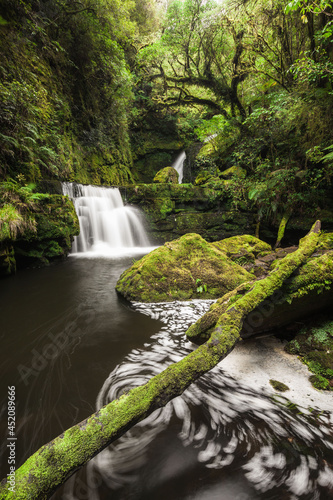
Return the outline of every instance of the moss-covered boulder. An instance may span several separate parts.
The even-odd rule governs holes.
[[[273,250],[270,245],[251,235],[240,235],[224,239],[213,243],[214,246],[224,253],[235,262],[242,266],[248,264],[254,264],[256,259],[267,255]]]
[[[246,170],[240,167],[236,166],[233,166],[225,170],[220,174],[223,179],[230,179],[234,177],[241,178],[245,178],[247,174]]]
[[[221,193],[224,194],[227,192],[228,187],[228,183],[229,181],[222,179],[217,175],[214,175],[204,171],[199,173],[195,180],[195,185],[204,187]]]
[[[213,179],[218,181],[218,177],[214,176],[211,172],[207,171],[201,171],[197,176],[194,183],[196,186],[205,185],[205,184]]]
[[[217,298],[241,284],[252,280],[253,276],[237,264],[228,259],[222,251],[208,243],[199,235],[190,233],[176,240],[167,243],[151,252],[133,265],[121,275],[116,287],[117,291],[129,300],[148,302],[154,302],[191,299],[196,298]]]
[[[170,184],[178,184],[178,180],[179,176],[178,172],[172,167],[166,167],[162,169],[155,175],[155,176],[153,180],[154,183]]]

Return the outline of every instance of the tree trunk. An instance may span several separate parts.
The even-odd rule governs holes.
[[[227,307],[219,319],[209,340],[178,362],[171,365],[144,385],[136,388],[105,406],[82,422],[72,427],[50,442],[42,447],[33,455],[16,471],[14,492],[9,482],[3,481],[0,488],[0,499],[46,499],[77,470],[107,446],[121,436],[134,425],[145,418],[155,410],[166,405],[170,400],[183,393],[189,385],[218,364],[234,347],[239,340],[244,318],[267,298],[275,292],[292,273],[299,266],[315,251],[320,231],[320,224],[318,220],[306,237],[301,240],[298,249],[281,260],[273,272],[264,279],[254,282],[246,294]]]
[[[281,242],[284,236],[286,227],[290,217],[292,213],[291,209],[287,209],[284,213],[280,222],[279,228],[278,231],[277,241],[276,242],[274,248],[276,248],[280,247]]]

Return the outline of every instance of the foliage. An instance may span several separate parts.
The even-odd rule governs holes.
[[[132,159],[128,131],[132,100],[132,76],[129,66],[133,50],[132,45],[139,29],[143,32],[151,29],[153,4],[144,5],[139,0],[135,3],[130,0],[83,0],[74,4],[68,0],[51,0],[47,2],[25,2],[4,0],[0,13],[7,22],[0,45],[1,63],[0,104],[0,177],[14,176],[21,172],[28,180],[37,181],[42,178],[56,178],[101,183],[124,183],[132,179]]]
[[[303,327],[294,339],[288,343],[286,350],[293,354],[299,354],[303,361],[314,375],[310,377],[311,383],[318,389],[331,389],[330,381],[333,380],[333,322],[329,321],[322,321],[310,327]]]
[[[145,161],[155,148],[165,163],[180,147],[196,140],[207,141],[194,165],[193,179],[203,170],[213,174],[212,187],[220,183],[219,172],[234,166],[247,170],[247,179],[232,178],[224,187],[231,197],[233,206],[257,210],[259,220],[265,218],[277,224],[286,212],[300,217],[308,210],[320,210],[330,187],[333,165],[330,147],[333,143],[332,55],[333,33],[331,2],[254,0],[221,3],[214,0],[189,0],[168,2],[163,13],[152,0],[83,0],[74,4],[68,0],[50,0],[46,2],[25,2],[4,0],[0,13],[6,24],[2,23],[0,101],[0,174],[2,178],[23,174],[28,181],[50,178],[107,184],[125,184],[140,176],[150,178],[161,166],[145,167]],[[160,143],[164,143],[179,142],[171,153]],[[133,157],[139,170],[133,169]]]
[[[293,0],[287,4],[286,9],[286,14],[299,9],[303,17],[307,12],[311,12],[316,14],[320,14],[330,9],[332,5],[332,1],[322,0],[314,0],[316,1],[308,0]],[[305,19],[304,22],[308,22]]]
[[[49,195],[41,193],[35,193],[35,184],[27,184],[23,185],[19,182],[12,179],[0,184],[0,241],[7,240],[14,240],[19,236],[23,236],[27,230],[29,231],[36,232],[36,221],[34,215],[38,202],[49,197]],[[24,182],[24,177],[21,176],[20,180]]]

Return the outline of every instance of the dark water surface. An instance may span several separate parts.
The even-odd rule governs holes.
[[[67,428],[95,411],[96,397],[104,381],[115,366],[134,347],[139,346],[159,329],[160,323],[130,309],[126,303],[118,299],[115,289],[116,282],[123,269],[133,263],[130,258],[122,260],[94,259],[70,259],[66,262],[43,269],[21,271],[15,276],[0,282],[1,396],[6,398],[8,385],[16,385],[17,450],[18,466],[34,451]],[[1,450],[1,468],[2,478],[7,474],[7,459],[4,441]],[[1,434],[6,435],[6,409],[3,403],[2,407]]]
[[[180,359],[194,348],[183,336],[187,326],[210,305],[195,302],[191,304],[132,306],[117,297],[115,284],[122,271],[132,263],[132,259],[101,259],[71,258],[63,263],[42,269],[21,271],[15,276],[0,282],[1,389],[1,478],[8,474],[7,423],[7,386],[16,386],[16,467],[39,447],[125,391],[144,382],[170,364]],[[331,411],[318,412],[286,406],[289,402],[283,397],[272,399],[271,395],[238,381],[222,370],[223,363],[185,392],[181,398],[177,398],[129,431],[126,435],[97,456],[54,494],[53,499],[92,500],[108,499],[117,500],[271,500],[275,499],[328,500],[333,497],[333,436]]]

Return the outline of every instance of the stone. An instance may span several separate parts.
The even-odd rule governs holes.
[[[246,170],[240,167],[236,166],[233,166],[225,170],[220,174],[223,179],[230,179],[233,177],[241,178],[245,178],[247,174]]]
[[[166,167],[158,171],[153,180],[154,183],[169,184],[169,183],[174,184],[178,184],[178,180],[179,176],[178,172],[172,167]]]

